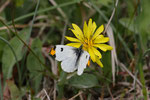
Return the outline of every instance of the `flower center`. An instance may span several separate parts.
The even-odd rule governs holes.
[[[83,45],[85,48],[89,48],[93,46],[93,41],[90,39],[91,40],[85,39]]]

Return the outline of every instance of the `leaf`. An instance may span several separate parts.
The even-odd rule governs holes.
[[[4,41],[0,40],[0,63],[1,61],[1,60],[3,52],[3,48],[6,44]],[[0,37],[5,38],[3,39],[7,39],[7,36],[6,31],[0,31]]]
[[[121,25],[122,25],[126,28],[133,32],[137,33],[138,31],[134,22],[132,22],[134,21],[129,19],[129,18],[121,18],[119,21]]]
[[[91,74],[83,73],[85,74],[83,74],[80,76],[76,75],[72,77],[72,78],[68,80],[69,85],[74,86],[72,87],[83,88],[90,88],[98,86],[98,79],[96,78],[97,77]]]
[[[103,57],[102,62],[104,66],[102,70],[103,72],[103,76],[107,78],[107,80],[104,78],[101,80],[102,82],[107,84],[111,82],[108,80],[112,80],[112,71],[111,58],[111,53],[109,50],[108,52],[102,53]]]
[[[24,1],[25,0],[15,0],[16,6],[19,7],[23,5]]]
[[[136,22],[138,26],[137,26],[139,30],[139,32],[141,36],[144,48],[144,49],[148,48],[147,45],[148,43],[149,45],[150,35],[150,30],[149,32],[150,26],[150,15],[149,11],[150,7],[149,4],[150,6],[150,0],[142,0],[141,3],[141,8],[139,10],[140,14],[139,12],[139,16],[137,16],[137,18]]]
[[[113,0],[97,0],[99,1],[95,0],[98,1],[96,2],[105,6],[110,6],[108,5],[113,3]]]
[[[14,83],[15,82],[11,80],[7,80],[7,82],[10,92],[11,96],[11,100],[19,100],[20,95],[21,93],[17,87]],[[20,99],[21,99],[21,98],[20,97]]]
[[[27,69],[29,70],[30,74],[29,73],[31,81],[33,89],[34,89],[35,93],[37,92],[41,83],[42,77],[42,71],[44,70],[44,66],[42,66],[35,56],[30,52],[27,58]],[[40,58],[42,62],[45,62],[44,56],[43,58],[41,51],[42,47],[42,41],[41,43],[40,39],[34,39],[32,43],[31,49],[35,52],[36,55]]]
[[[7,45],[3,48],[2,63],[2,67],[3,67],[2,69],[4,77],[4,79],[9,79],[12,75],[12,71],[14,64],[15,66],[16,61],[15,57],[13,53],[8,45]],[[20,61],[22,59],[23,55],[23,47],[24,45],[16,36],[10,40],[10,44],[14,50],[17,57],[17,60]],[[19,35],[22,40],[25,41],[27,40],[27,36],[28,35],[24,34],[27,30],[28,29],[23,29],[25,30],[21,31]]]
[[[142,6],[141,4],[142,9],[141,7],[142,10],[140,10],[141,13],[139,15],[137,19],[137,23],[141,23],[139,24],[139,28],[142,32],[143,30],[149,33],[150,34],[149,30],[150,28],[150,18],[149,20],[150,16],[150,12],[149,14],[150,5],[149,7],[150,3],[150,1],[148,0],[144,0],[141,2]]]
[[[61,99],[64,95],[64,88],[65,84],[67,81],[66,82],[67,73],[63,71],[61,71],[60,74],[60,76],[58,84],[56,85],[58,94],[58,98]]]
[[[9,15],[13,15],[14,14],[15,15],[14,18],[17,18],[21,16],[23,17],[25,15],[31,12],[32,12],[32,11],[35,6],[36,2],[35,2],[32,0],[14,0],[16,1],[15,4],[17,6],[13,7],[15,5],[9,5],[9,7],[6,7],[5,10],[6,20],[11,21],[12,19],[13,18]],[[24,22],[29,19],[27,19],[27,17],[26,19],[20,21],[20,22]],[[15,13],[9,12],[13,10],[14,8],[14,12]]]

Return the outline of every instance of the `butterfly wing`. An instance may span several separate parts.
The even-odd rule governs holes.
[[[82,52],[81,57],[80,55],[78,62],[77,59],[78,58],[76,53],[75,52],[75,48],[73,47],[62,45],[56,45],[56,50],[55,48],[56,54],[56,60],[61,61],[62,61],[61,64],[62,69],[66,72],[72,72],[76,70],[77,69],[78,69],[77,72],[78,75],[81,75],[86,67],[87,64],[90,56],[88,52],[84,51]]]
[[[77,56],[75,54],[74,56],[67,58],[61,62],[61,68],[66,72],[74,72],[77,68],[76,64]]]
[[[72,47],[63,45],[56,45],[56,50],[55,48],[56,54],[55,53],[56,57],[55,59],[59,61],[63,61],[61,63],[61,68],[66,72],[72,72],[76,70],[77,68],[76,63],[75,65],[77,58],[77,54],[76,56],[74,49],[76,48]]]
[[[74,50],[73,52],[74,47],[67,46],[63,45],[56,45],[55,52],[56,50],[56,55],[55,53],[56,57],[55,59],[59,61],[61,61],[68,58],[72,57],[74,54]]]
[[[87,51],[83,51],[83,52],[80,57],[78,64],[78,65],[77,69],[78,67],[77,74],[80,75],[81,75],[86,67],[90,56],[88,52]]]

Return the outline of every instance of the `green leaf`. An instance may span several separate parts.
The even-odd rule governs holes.
[[[30,52],[27,58],[27,69],[29,70],[30,74],[29,73],[32,85],[33,88],[35,92],[38,92],[39,87],[41,83],[42,77],[42,73],[44,69],[44,66],[42,66],[35,56]],[[43,62],[45,62],[45,60],[41,52],[42,46],[42,41],[41,43],[40,39],[34,39],[32,43],[31,48],[35,53],[41,60]]]
[[[150,5],[150,1],[149,0],[143,0],[143,1],[141,1],[141,9],[139,8],[140,13],[138,17],[138,20],[137,23],[141,23],[139,24],[139,28],[140,30],[143,31],[143,30],[147,32],[150,34],[149,29],[150,29],[150,19],[149,18],[150,18],[150,13],[149,13],[150,6],[149,5]],[[141,10],[142,9],[142,10]]]
[[[34,8],[36,3],[32,0],[15,0],[16,2],[15,3],[16,7],[13,7],[13,5],[9,5],[9,7],[6,7],[5,10],[6,20],[11,21],[12,19],[11,15],[15,14],[13,15],[15,15],[14,18],[16,18],[22,16],[31,12],[32,12],[33,8]],[[19,22],[24,22],[29,19],[25,19]],[[13,11],[14,9],[14,13]]]
[[[9,90],[10,90],[11,98],[11,100],[18,100],[22,99],[20,97],[21,93],[17,87],[14,83],[13,81],[9,80],[7,82]],[[20,98],[21,99],[19,99],[19,98]]]
[[[15,0],[16,6],[19,7],[23,5],[24,1],[25,0]]]
[[[121,25],[122,25],[129,30],[133,32],[137,33],[138,31],[135,24],[134,24],[133,20],[132,20],[128,18],[121,18],[119,21]]]
[[[137,19],[136,22],[138,26],[137,26],[139,30],[139,32],[141,36],[144,48],[145,50],[147,47],[146,43],[147,44],[150,42],[148,42],[150,39],[150,30],[149,32],[150,26],[150,15],[149,11],[150,7],[149,4],[150,6],[150,0],[144,0],[140,1],[141,3],[141,9],[139,6],[139,11],[140,13],[138,17],[137,15]]]
[[[102,62],[104,66],[102,69],[103,73],[102,77],[103,76],[104,76],[101,81],[103,83],[104,83],[108,84],[112,82],[109,80],[112,80],[112,72],[111,59],[111,54],[109,50],[108,52],[103,53],[105,52],[102,53],[103,57]],[[107,78],[107,79],[106,80],[106,78]]]
[[[66,82],[67,73],[63,71],[61,71],[59,80],[57,86],[56,84],[58,95],[58,99],[61,99],[64,95],[64,86],[67,81]]]
[[[79,88],[90,88],[98,86],[98,81],[97,77],[91,74],[83,73],[85,74],[83,74],[80,76],[76,75],[72,77],[72,78],[68,80],[69,85]]]
[[[3,47],[7,44],[1,40],[0,41],[0,63],[1,61],[1,60],[3,52]],[[6,31],[0,31],[0,37],[7,39],[7,36]]]
[[[113,3],[113,0],[98,0],[97,2],[97,0],[95,1],[99,4],[105,5],[103,6],[108,6],[108,5]]]
[[[2,61],[2,65],[3,69],[2,69],[4,77],[4,79],[7,79],[11,77],[12,75],[12,71],[14,64],[15,66],[16,61],[14,55],[8,45],[6,45],[3,49]],[[15,53],[17,57],[18,61],[20,61],[22,59],[23,55],[23,47],[24,45],[16,36],[10,40],[10,44],[15,51]],[[27,30],[28,29],[23,29],[25,30],[21,31],[19,35],[22,40],[25,41],[27,40],[27,35],[25,34]]]

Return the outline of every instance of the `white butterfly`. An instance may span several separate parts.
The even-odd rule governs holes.
[[[62,45],[56,45],[55,52],[56,50],[55,56],[56,54],[56,58],[55,59],[59,61],[62,61],[61,64],[62,69],[66,72],[74,72],[77,68],[77,74],[80,75],[81,75],[86,67],[87,64],[90,56],[88,52],[83,50],[82,51],[82,46],[79,47],[81,48],[75,48],[70,46]]]

